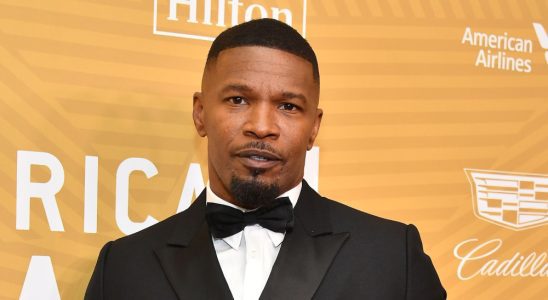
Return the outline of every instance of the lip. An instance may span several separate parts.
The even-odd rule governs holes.
[[[272,167],[281,162],[281,158],[277,154],[270,152],[261,150],[253,149],[243,150],[239,151],[236,155],[240,160],[245,167],[256,169],[267,169]]]

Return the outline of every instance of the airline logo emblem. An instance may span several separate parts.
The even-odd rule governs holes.
[[[548,62],[548,35],[541,23],[533,23],[533,26],[535,30],[538,39],[541,46],[545,51],[545,58],[547,64]]]
[[[474,210],[475,215],[481,219],[512,230],[520,230],[543,225],[548,223],[548,175],[528,174],[485,170],[465,169],[466,174],[471,185]]]

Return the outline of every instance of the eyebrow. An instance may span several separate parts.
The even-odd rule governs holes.
[[[222,89],[221,92],[237,91],[238,92],[251,92],[252,90],[249,86],[241,84],[229,84]]]
[[[282,94],[282,98],[285,99],[292,99],[296,98],[302,100],[304,102],[308,101],[307,100],[307,98],[302,94],[295,93],[291,92],[283,92]]]
[[[253,91],[254,90],[250,87],[246,85],[242,84],[230,84],[226,86],[220,91],[223,93],[234,91],[244,93],[244,92],[248,93]],[[285,100],[288,99],[299,99],[303,101],[303,102],[307,102],[307,99],[305,95],[300,93],[295,93],[287,91],[283,92],[282,93],[281,98]]]

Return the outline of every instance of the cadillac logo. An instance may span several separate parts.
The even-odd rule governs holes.
[[[548,223],[548,175],[534,174],[527,174],[486,170],[464,169],[471,185],[474,210],[475,215],[479,218],[497,225],[514,230],[521,230],[543,225]]]

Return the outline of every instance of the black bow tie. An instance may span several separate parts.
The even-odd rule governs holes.
[[[256,210],[245,213],[235,208],[220,204],[212,203],[208,203],[206,207],[206,219],[208,223],[211,234],[216,238],[224,238],[235,234],[243,230],[245,226],[257,224],[272,231],[282,233],[293,228],[293,207],[288,197],[276,198],[271,206],[265,207],[261,207]]]

